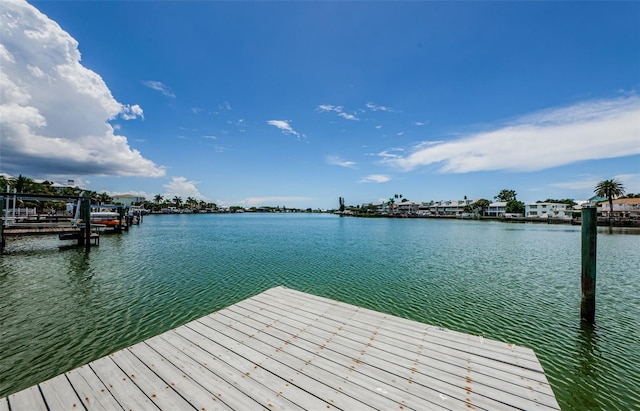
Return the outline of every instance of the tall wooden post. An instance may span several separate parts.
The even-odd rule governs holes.
[[[592,207],[582,208],[581,221],[582,232],[581,249],[581,257],[582,261],[581,268],[581,319],[590,324],[595,324],[596,271],[597,227],[597,219],[596,208]]]
[[[0,195],[0,252],[2,252],[4,248],[5,244],[4,229],[4,197]]]
[[[116,234],[117,233],[121,233],[122,232],[122,228],[124,216],[124,212],[122,207],[117,207],[118,217],[118,224],[115,229]]]
[[[90,198],[83,198],[82,203],[82,211],[81,211],[84,224],[84,234],[81,234],[81,236],[84,236],[84,241],[85,251],[88,252],[90,251],[91,243],[90,237],[91,235],[91,224],[90,220],[91,206],[91,202]]]

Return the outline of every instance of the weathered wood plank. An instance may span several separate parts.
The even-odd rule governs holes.
[[[10,410],[14,410],[43,411],[47,411],[47,408],[38,386],[36,385],[11,395],[8,397]]]
[[[378,335],[373,335],[369,338],[359,338],[348,332],[340,334],[326,332],[328,333],[320,336],[327,342],[331,340],[339,344],[343,341],[358,343],[357,347],[366,348],[368,355],[378,360],[389,362],[394,365],[401,365],[404,372],[409,371],[413,374],[418,373],[418,369],[425,370],[434,378],[442,376],[459,388],[468,391],[471,383],[485,387],[492,392],[494,386],[500,386],[505,392],[506,397],[512,395],[516,397],[523,396],[539,402],[553,406],[555,399],[546,393],[534,392],[533,387],[537,385],[534,381],[528,381],[528,386],[511,384],[503,380],[471,371],[476,366],[468,360],[456,366],[436,358],[425,360],[422,356],[422,347],[414,347],[410,350],[399,350],[394,345],[378,342]],[[250,317],[243,317],[245,322],[254,320],[259,321],[258,317],[262,314],[252,313]],[[242,311],[242,307],[232,307],[223,313],[225,316],[236,311]],[[280,322],[269,330],[273,330],[283,326],[285,322]],[[493,398],[503,397],[502,392],[494,392]],[[522,384],[522,379],[518,379],[520,384]]]
[[[306,361],[319,361],[326,360],[339,364],[351,364],[349,368],[343,366],[343,370],[337,372],[352,381],[360,381],[362,387],[370,390],[369,396],[374,395],[372,391],[376,391],[380,385],[385,384],[385,391],[391,392],[397,388],[401,389],[414,383],[415,377],[405,377],[400,374],[399,367],[382,360],[380,364],[372,364],[373,360],[368,356],[364,357],[369,348],[364,344],[352,344],[348,347],[344,346],[336,348],[331,336],[327,338],[314,338],[309,335],[299,337],[289,345],[305,349],[312,356]],[[440,393],[452,398],[450,401],[458,401],[458,407],[464,407],[467,400],[462,398],[464,391],[460,386],[457,393],[455,388],[435,378],[429,385],[423,384],[430,391],[430,400],[438,400]],[[477,407],[485,405],[485,409],[500,409],[500,404],[482,399],[473,405]],[[409,403],[418,401],[418,396],[410,398]],[[406,398],[409,391],[405,391],[401,394]],[[272,333],[273,327],[265,332]],[[389,380],[395,382],[395,384],[389,384]]]
[[[246,409],[268,409],[246,395],[236,386],[225,380],[217,374],[219,368],[215,357],[203,357],[201,352],[197,352],[200,363],[192,358],[193,352],[187,350],[182,345],[188,343],[178,340],[176,345],[171,344],[167,338],[168,332],[159,337],[155,337],[146,341],[147,344],[184,373],[195,381],[206,390],[212,394],[212,398],[214,398],[233,409],[239,410]]]
[[[493,358],[478,354],[478,349],[468,348],[458,343],[447,345],[441,341],[431,339],[429,332],[424,333],[422,340],[402,338],[396,334],[392,334],[380,328],[367,330],[355,327],[350,324],[341,324],[338,328],[343,334],[353,338],[362,337],[370,338],[371,332],[376,331],[376,338],[387,338],[393,346],[410,345],[421,347],[429,346],[429,351],[433,351],[439,354],[445,354],[449,358],[464,360],[466,369],[467,362],[472,360],[477,363],[499,368],[498,373],[514,373],[518,376],[540,382],[546,382],[545,375],[537,371],[514,364],[512,357],[501,354]],[[273,312],[274,318],[279,316],[281,322],[288,324],[292,321],[304,322],[312,321],[315,327],[326,330],[331,328],[322,318],[316,317],[312,318],[306,315],[298,316],[298,312],[293,313],[290,309],[271,307],[267,310],[258,310],[254,307],[244,309],[253,310],[256,314],[268,312]],[[237,305],[228,308],[238,310],[244,307]]]
[[[520,367],[532,369],[539,372],[543,371],[532,350],[519,348],[517,353],[514,346],[488,339],[461,334],[450,330],[424,327],[424,330],[428,330],[428,334],[433,341],[451,348],[455,348],[467,352],[493,357],[503,362],[512,363]],[[316,321],[323,322],[330,325],[334,322],[344,323],[344,317],[336,315],[332,312],[327,312],[321,315],[299,304],[287,300],[280,302],[280,308],[289,312],[294,311],[300,316],[314,317]],[[385,316],[392,321],[386,322],[390,334],[398,336],[405,340],[411,340],[420,341],[421,337],[420,326],[427,326],[419,323],[414,330],[402,330],[394,329],[390,324],[404,320],[403,319],[391,316]],[[382,324],[379,320],[362,321],[360,318],[365,310],[352,305],[353,309],[348,311],[349,323],[357,327],[368,329],[372,327],[377,328]],[[465,337],[458,338],[459,334]],[[369,312],[364,314],[368,316]]]
[[[138,410],[136,409],[146,410],[159,409],[131,379],[126,373],[122,371],[112,359],[112,354],[90,363],[90,367],[107,388],[122,407],[127,410]]]
[[[273,375],[277,375],[281,382],[274,379],[274,389],[280,389],[283,395],[295,402],[300,402],[293,397],[299,397],[301,392],[322,398],[322,402],[318,402],[318,408],[325,408],[329,405],[345,409],[355,409],[362,408],[366,405],[361,399],[370,397],[369,393],[360,396],[355,392],[359,387],[351,386],[348,391],[353,398],[346,398],[340,394],[339,385],[348,385],[348,381],[342,381],[336,385],[334,376],[327,373],[321,375],[303,372],[304,361],[299,361],[295,358],[283,358],[285,354],[279,354],[279,348],[266,344],[261,344],[260,340],[235,330],[222,324],[213,322],[206,324],[201,324],[198,328],[202,333],[208,335],[210,339],[221,342],[226,346],[231,346],[236,339],[251,337],[251,346],[243,344],[237,344],[233,348],[238,354],[255,361],[256,365],[254,372],[260,369],[267,371]],[[259,331],[252,329],[256,336],[261,335]],[[299,365],[297,369],[291,365]],[[214,321],[212,318],[206,321]]]
[[[64,374],[39,384],[43,396],[48,407],[49,411],[66,410],[78,410],[83,408],[82,401],[78,397],[72,386]]]
[[[186,400],[198,410],[230,410],[232,409],[223,402],[218,400],[213,392],[208,391],[197,382],[189,373],[185,372],[165,358],[156,351],[147,343],[140,343],[128,349],[157,375],[168,384]]]
[[[122,410],[121,406],[111,394],[111,393],[98,377],[88,365],[84,365],[66,373],[67,377],[85,406],[87,410],[105,411],[118,410]]]
[[[228,366],[226,376],[228,378],[240,387],[250,387],[251,391],[257,394],[254,398],[263,398],[268,409],[304,409],[299,404],[309,400],[312,407],[317,399],[305,396],[302,401],[298,398],[290,399],[279,394],[283,389],[284,383],[280,378],[269,373],[258,365],[269,357],[261,355],[256,360],[252,361],[236,352],[239,347],[243,347],[242,343],[235,341],[230,341],[223,346],[205,337],[193,329],[199,329],[197,323],[187,326],[176,330],[179,335],[191,341],[197,340],[199,347],[212,355]],[[249,394],[249,390],[245,393]]]
[[[154,402],[159,409],[166,410],[182,410],[195,409],[195,407],[189,403],[171,388],[170,384],[160,378],[142,362],[128,349],[124,349],[111,355],[111,357],[118,366],[144,394]]]
[[[340,364],[334,361],[327,360],[313,352],[320,349],[318,345],[304,348],[299,347],[295,335],[285,334],[279,337],[274,337],[273,333],[279,333],[274,326],[264,330],[256,330],[238,322],[233,327],[220,323],[216,324],[213,318],[201,319],[209,327],[219,334],[212,334],[211,338],[222,339],[232,336],[253,334],[251,347],[269,356],[276,363],[285,364],[290,368],[285,375],[290,375],[294,372],[289,381],[300,385],[303,389],[321,397],[330,398],[336,407],[347,409],[359,409],[366,406],[375,409],[397,409],[401,407],[409,409],[436,409],[435,404],[425,402],[421,408],[422,399],[417,398],[409,400],[405,392],[398,395],[395,389],[368,376],[351,375],[351,364]],[[345,396],[336,396],[339,392]],[[327,397],[326,390],[331,391]],[[383,388],[391,389],[391,393]]]
[[[525,409],[558,410],[557,402],[534,352],[529,349],[431,326],[277,286],[258,295],[76,369],[0,400],[0,411],[85,409],[90,410],[168,409],[226,410],[239,409],[292,410],[299,409],[386,410],[397,409],[420,410],[451,410],[460,409],[497,410]]]

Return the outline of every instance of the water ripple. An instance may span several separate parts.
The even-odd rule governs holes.
[[[640,402],[638,391],[640,354],[636,342],[640,329],[640,303],[638,290],[640,235],[600,235],[598,242],[598,326],[585,328],[578,322],[580,290],[580,231],[575,227],[427,220],[344,219],[331,216],[289,215],[181,215],[148,217],[143,224],[122,235],[101,237],[101,244],[87,255],[81,250],[58,250],[58,239],[32,239],[11,243],[0,261],[0,397],[11,393],[278,285],[285,286],[439,326],[533,348],[540,359],[563,410],[631,409]]]

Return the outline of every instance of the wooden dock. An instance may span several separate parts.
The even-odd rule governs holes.
[[[0,400],[0,410],[214,410],[293,410],[297,409],[386,410],[560,410],[554,395],[533,350],[427,325],[281,287],[277,287],[224,309],[102,358]]]

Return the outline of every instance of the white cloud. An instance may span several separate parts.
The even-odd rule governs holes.
[[[153,81],[149,80],[147,81],[143,81],[142,84],[150,88],[159,92],[165,96],[167,97],[174,98],[176,97],[172,90],[166,85],[159,81]]]
[[[130,120],[135,119],[139,117],[144,118],[143,112],[142,108],[138,105],[134,105],[122,105],[122,109],[121,116],[124,120]]]
[[[342,112],[338,114],[339,116],[348,120],[357,120],[359,119],[355,116],[351,114]]]
[[[424,122],[416,121],[412,123],[412,125],[417,126],[424,126],[428,123]]]
[[[422,166],[437,165],[441,173],[462,173],[492,170],[525,171],[537,171],[581,161],[627,156],[640,154],[640,97],[628,97],[615,99],[588,101],[571,106],[551,109],[524,116],[509,124],[493,130],[469,135],[452,141],[416,145],[411,154],[404,157],[386,158],[384,162],[406,171]]]
[[[602,175],[598,176],[590,175],[574,180],[549,184],[549,187],[554,187],[569,190],[581,191],[589,193],[592,193],[598,183],[606,179],[614,179],[621,182],[625,188],[625,193],[640,193],[640,173],[631,173],[629,174],[621,174],[613,176],[606,176]]]
[[[0,135],[2,143],[2,166],[4,170],[24,174],[156,176],[164,175],[164,168],[155,164],[130,147],[125,136],[117,135],[109,121],[117,118],[130,119],[142,116],[142,108],[137,105],[124,105],[116,101],[100,76],[82,65],[77,41],[34,7],[23,1],[8,0],[2,2],[0,36]]]
[[[217,138],[216,136],[212,135],[206,135],[202,137],[206,139],[216,140]]]
[[[193,181],[189,181],[184,177],[172,177],[172,180],[163,186],[167,191],[163,195],[165,199],[171,199],[176,196],[182,197],[183,202],[186,198],[191,197],[195,198],[199,200],[206,200],[206,198],[201,194],[196,186],[197,182]]]
[[[376,129],[380,129],[384,126],[380,125],[376,125],[375,127]]]
[[[386,175],[377,174],[373,174],[367,176],[360,180],[358,181],[361,183],[384,183],[390,181],[391,179],[390,177]]]
[[[383,161],[399,160],[402,159],[402,155],[393,153],[393,151],[402,152],[403,152],[403,150],[398,148],[394,148],[392,149],[383,151],[373,155],[375,155],[381,157],[384,159]]]
[[[343,110],[343,106],[337,106],[324,104],[319,106],[318,105],[317,110],[321,112],[335,112],[341,117],[348,120],[354,121],[358,121],[360,119],[353,114],[348,113]]]
[[[373,104],[375,103],[368,102],[367,104],[366,102],[366,107],[371,111],[379,111],[394,112],[396,111],[391,108],[386,106],[380,106]]]
[[[326,160],[328,165],[337,165],[343,167],[350,168],[355,167],[356,163],[352,161],[346,161],[337,156],[327,156]]]
[[[296,131],[290,126],[289,121],[285,120],[270,120],[266,122],[268,123],[267,124],[274,126],[280,129],[284,134],[288,134],[295,135],[299,140],[305,137],[305,135],[300,133]]]

